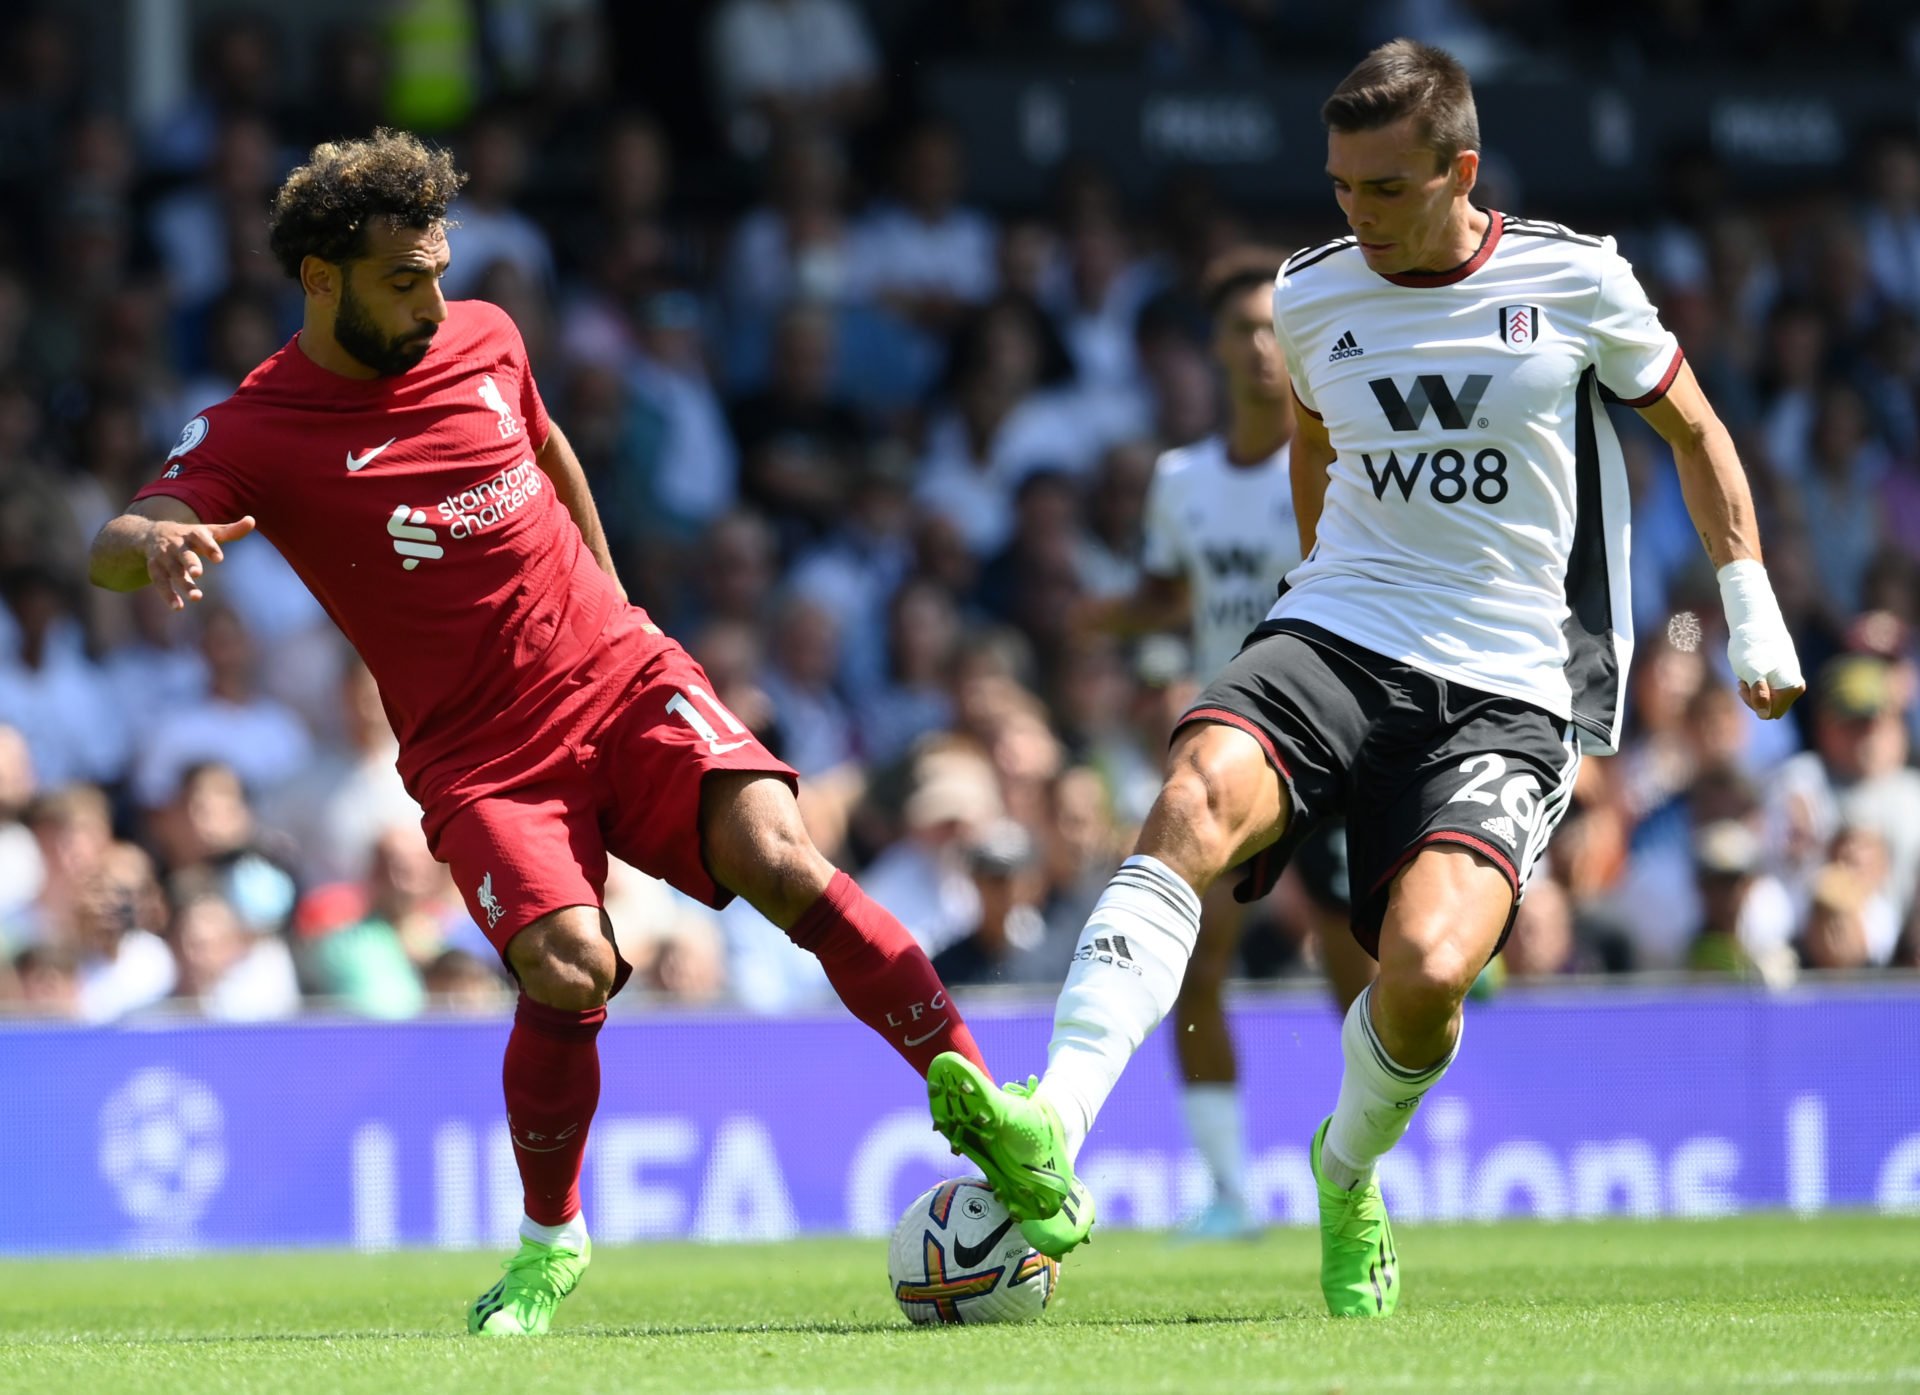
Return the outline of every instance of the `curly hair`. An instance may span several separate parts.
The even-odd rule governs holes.
[[[275,195],[269,219],[271,249],[288,275],[297,278],[303,259],[310,254],[338,264],[364,253],[366,227],[374,218],[385,217],[395,227],[425,228],[445,221],[448,206],[466,180],[447,151],[430,147],[413,133],[379,128],[368,138],[324,143],[315,147],[306,163],[292,172]]]

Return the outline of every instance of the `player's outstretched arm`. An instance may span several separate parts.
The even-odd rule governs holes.
[[[223,545],[252,533],[256,522],[250,515],[232,523],[203,524],[193,509],[179,499],[157,496],[135,502],[126,512],[105,524],[92,544],[89,563],[89,580],[98,587],[121,592],[136,590],[153,581],[166,589],[172,609],[183,609],[187,602],[203,599],[199,584],[206,565],[224,560]]]
[[[536,454],[537,464],[552,482],[559,497],[575,521],[585,543],[600,568],[620,585],[604,532],[583,468],[557,423],[550,422],[547,438]]]
[[[1640,412],[1673,449],[1686,506],[1718,575],[1730,635],[1729,656],[1739,681],[1742,700],[1762,717],[1779,718],[1806,689],[1794,645],[1761,561],[1760,541],[1750,487],[1728,432],[1706,399],[1690,366],[1683,363],[1667,394]]]
[[[1337,456],[1323,421],[1301,407],[1296,410],[1296,428],[1290,455],[1290,481],[1303,559],[1310,556],[1314,547],[1328,483],[1328,471]]]

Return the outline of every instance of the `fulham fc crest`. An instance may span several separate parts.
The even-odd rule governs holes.
[[[1503,343],[1514,349],[1521,350],[1532,348],[1539,335],[1540,313],[1538,306],[1528,305],[1510,305],[1499,308],[1499,336]]]

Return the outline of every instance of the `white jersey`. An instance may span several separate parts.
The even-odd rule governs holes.
[[[1155,576],[1185,575],[1189,580],[1196,672],[1203,678],[1211,678],[1236,654],[1247,634],[1267,616],[1280,579],[1301,560],[1286,448],[1251,466],[1231,463],[1224,438],[1217,436],[1166,452],[1158,459],[1147,497],[1144,528],[1143,568]]]
[[[1603,407],[1603,391],[1636,408],[1658,401],[1680,370],[1681,352],[1611,239],[1580,236],[1556,224],[1492,213],[1484,243],[1469,261],[1447,273],[1388,276],[1369,270],[1351,236],[1303,251],[1286,262],[1275,284],[1275,323],[1299,400],[1325,426],[1335,453],[1312,554],[1292,573],[1270,616],[1311,622],[1362,647],[1472,688],[1525,700],[1579,726],[1590,749],[1612,750],[1620,735],[1622,679],[1633,648],[1627,557],[1629,502],[1622,454]]]

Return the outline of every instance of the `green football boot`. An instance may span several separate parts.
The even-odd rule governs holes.
[[[1400,1292],[1395,1244],[1377,1180],[1371,1177],[1365,1185],[1349,1191],[1328,1182],[1322,1174],[1322,1147],[1332,1116],[1318,1127],[1310,1146],[1310,1161],[1318,1195],[1322,1246],[1321,1285],[1331,1315],[1374,1318],[1390,1316],[1396,1309]]]
[[[1061,1123],[1053,1108],[1033,1094],[1035,1081],[999,1087],[963,1057],[949,1051],[934,1058],[927,1075],[930,1108],[936,1129],[977,1166],[1015,1219],[1030,1246],[1057,1260],[1087,1239],[1096,1215],[1092,1196],[1074,1176]]]
[[[591,1243],[583,1239],[580,1252],[523,1239],[519,1251],[504,1262],[505,1277],[472,1303],[469,1313],[469,1332],[492,1337],[540,1336],[548,1332],[557,1303],[574,1289],[591,1259]]]

